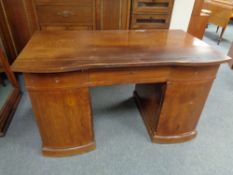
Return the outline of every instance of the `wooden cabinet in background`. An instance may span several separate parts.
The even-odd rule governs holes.
[[[147,29],[158,28],[167,29],[169,28],[170,22],[173,6],[174,0],[132,0],[132,5],[131,24],[131,29]]]
[[[67,0],[69,1],[61,0],[57,1],[53,0],[35,0],[35,11],[40,29],[45,30],[69,30],[88,29],[107,30],[132,29],[145,29],[152,28],[154,29],[159,28],[168,29],[170,24],[170,20],[173,7],[174,0]],[[131,21],[131,27],[130,24],[130,19]]]
[[[13,62],[15,58],[26,44],[36,29],[37,30],[48,30],[52,31],[57,30],[111,30],[144,29],[169,29],[174,0],[10,0],[4,1],[0,1],[0,18],[1,22],[0,27],[0,35],[3,41],[4,46],[8,56],[10,58],[10,62]]]
[[[96,0],[96,29],[107,30],[108,30],[129,29],[130,15],[131,0]]]
[[[94,0],[70,0],[66,1],[58,0],[60,1],[52,0],[36,0],[35,3],[35,11],[38,21],[38,25],[40,29],[45,30],[66,30],[87,29],[94,29],[95,27],[95,5]]]
[[[35,13],[36,13],[38,20],[38,24],[41,30],[93,30],[97,29],[104,30],[108,30],[129,29],[130,11],[131,0],[71,0],[67,1],[61,0],[57,1],[53,0],[37,0],[35,3],[36,9]]]
[[[200,39],[202,39],[204,35],[206,27],[208,24],[209,19],[209,15],[208,13],[204,13],[202,9],[203,9],[203,6],[204,0],[195,0],[194,6],[193,9],[191,18],[189,23],[188,32],[189,33],[196,37]]]
[[[1,0],[0,3],[0,36],[2,40],[4,49],[6,52],[9,62],[12,63],[16,57],[17,55],[22,49],[28,41],[33,33],[37,28],[37,26],[36,17],[33,9],[34,3],[33,5],[33,0]]]
[[[222,30],[219,37],[218,41],[218,45],[220,43],[223,37],[225,30],[226,29],[231,17],[233,17],[233,5],[232,1],[226,0],[205,0],[204,7],[206,9],[210,10],[211,12],[210,18],[209,19],[209,23],[211,23],[217,25],[217,26],[222,28]]]

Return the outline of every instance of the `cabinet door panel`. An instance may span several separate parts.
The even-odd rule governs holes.
[[[96,29],[109,30],[127,29],[129,28],[130,10],[131,1],[129,0],[96,0]]]

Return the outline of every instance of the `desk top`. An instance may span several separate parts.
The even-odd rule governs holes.
[[[200,40],[180,30],[138,30],[136,31],[117,30],[113,31],[44,31],[36,32],[32,38],[20,54],[12,66],[13,71],[17,72],[34,73],[50,73],[97,69],[116,68],[133,67],[160,66],[164,65],[169,66],[181,65],[184,66],[195,66],[219,64],[228,61],[230,58],[224,55]]]
[[[224,6],[226,7],[233,8],[233,1],[231,0],[206,0],[205,2],[211,3],[217,5],[225,7]]]

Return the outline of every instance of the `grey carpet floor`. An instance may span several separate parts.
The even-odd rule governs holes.
[[[233,71],[229,69],[228,65],[223,65],[220,69],[216,80],[211,91],[200,120],[198,127],[198,137],[192,141],[180,144],[161,145],[151,143],[139,113],[132,99],[133,85],[102,87],[92,89],[92,93],[94,125],[97,146],[96,150],[87,154],[63,158],[49,158],[43,157],[40,153],[40,147],[41,143],[38,131],[36,125],[27,93],[25,92],[6,136],[0,139],[0,175],[72,175],[76,174],[81,175],[153,175],[233,175]],[[204,40],[219,49],[226,53],[232,40],[232,25],[227,31],[224,39],[220,46],[216,46],[217,35],[212,32],[216,31],[214,26],[209,26]]]

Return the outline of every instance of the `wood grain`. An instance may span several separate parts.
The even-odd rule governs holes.
[[[131,0],[96,0],[96,29],[105,30],[114,30],[129,29],[130,11],[131,4]]]
[[[208,25],[209,15],[203,14],[198,15],[200,16],[192,16],[190,21],[188,29],[188,33],[189,33],[194,36],[200,39],[203,39],[206,27]]]
[[[67,81],[73,81],[72,76],[67,78],[66,82],[59,83],[59,80],[57,80],[52,77],[50,78],[54,85],[56,85],[56,88],[48,88],[47,84],[44,81],[44,76],[35,78],[35,76],[29,74],[25,74],[25,80],[27,89],[28,88],[34,112],[35,112],[38,125],[42,140],[42,151],[44,155],[49,156],[66,156],[86,152],[95,149],[95,145],[93,128],[92,123],[91,109],[89,91],[88,87],[77,88],[73,82],[73,86],[63,86],[71,83]],[[79,83],[83,82],[81,81],[75,80]],[[80,74],[78,75],[81,77],[84,75]],[[36,88],[29,88],[33,86]],[[36,84],[32,83],[36,81]]]
[[[121,30],[123,31],[52,31],[54,32],[44,31],[36,32],[28,44],[18,57],[12,67],[13,71],[32,73],[51,73],[84,70],[110,68],[115,68],[145,66],[178,65],[208,65],[220,63],[228,61],[230,58],[224,55],[203,42],[182,31],[176,30],[165,30],[131,31]]]
[[[136,101],[146,126],[149,134],[153,142],[158,143],[177,143],[187,141],[192,139],[197,135],[196,128],[197,124],[206,100],[207,96],[218,69],[218,66],[211,66],[213,67],[195,68],[186,68],[178,67],[172,70],[172,72],[166,83],[158,84],[136,85],[135,94]],[[189,76],[192,74],[194,76]]]
[[[42,151],[45,156],[67,156],[81,153],[93,150],[95,146],[91,110],[89,87],[104,86],[123,84],[136,83],[135,94],[136,101],[152,141],[156,143],[177,143],[187,141],[193,139],[197,134],[196,127],[199,119],[211,86],[217,72],[219,63],[215,65],[209,66],[158,66],[149,68],[145,67],[137,68],[105,69],[85,71],[79,71],[60,73],[24,73],[26,85],[30,95],[43,143]]]
[[[29,92],[42,140],[42,153],[47,156],[65,156],[77,154],[95,149],[95,143],[92,120],[90,95],[89,91],[90,87],[124,84],[136,84],[134,95],[152,141],[158,143],[176,143],[191,140],[197,135],[196,127],[213,81],[216,75],[219,65],[231,59],[201,41],[184,32],[177,30],[123,31],[114,31],[77,31],[37,32],[13,65],[13,70],[23,72],[27,88]]]
[[[204,8],[210,10],[211,12],[209,20],[209,22],[218,26],[222,27],[222,31],[221,32],[218,41],[218,45],[221,41],[225,30],[226,29],[230,19],[232,17],[233,11],[233,4],[231,3],[223,3],[223,1],[219,0],[206,0],[204,3]]]
[[[195,0],[194,6],[193,9],[191,18],[189,23],[188,32],[189,33],[196,37],[200,39],[202,39],[204,35],[206,27],[207,27],[209,20],[209,14],[206,14],[201,12],[203,7],[204,0]]]

